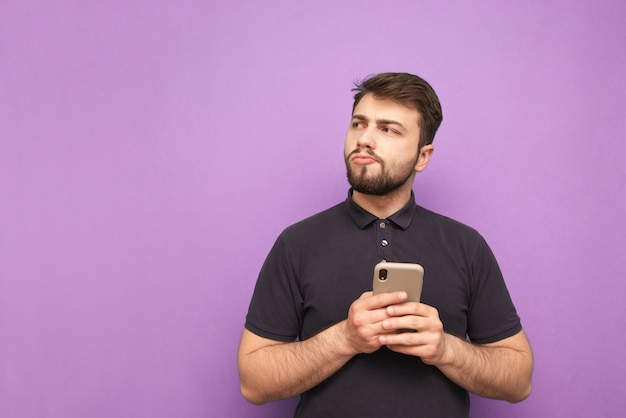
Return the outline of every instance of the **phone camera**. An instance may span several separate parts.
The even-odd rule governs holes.
[[[387,278],[388,271],[385,269],[381,269],[379,272],[379,280],[381,281],[385,281]]]

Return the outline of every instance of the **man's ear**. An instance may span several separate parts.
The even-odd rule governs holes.
[[[417,162],[414,168],[416,172],[420,172],[424,170],[427,166],[434,151],[433,145],[429,144],[421,147]]]

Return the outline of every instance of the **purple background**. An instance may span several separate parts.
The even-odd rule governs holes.
[[[0,6],[0,417],[289,417],[294,399],[253,408],[239,394],[235,353],[257,272],[274,239],[284,227],[344,199],[347,188],[342,158],[343,139],[350,115],[352,81],[379,71],[409,71],[422,75],[434,85],[444,106],[444,121],[435,141],[436,151],[428,169],[416,179],[415,190],[420,204],[474,226],[485,236],[499,259],[535,353],[534,393],[521,405],[475,399],[472,408],[476,417],[616,417],[626,408],[624,249],[626,245],[624,180],[626,69],[624,6],[620,1],[499,2],[363,1],[152,1],[4,0]]]

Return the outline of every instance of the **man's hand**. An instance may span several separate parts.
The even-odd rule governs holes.
[[[385,293],[373,296],[372,292],[364,292],[350,307],[347,318],[344,324],[345,328],[345,334],[348,344],[353,350],[354,354],[363,353],[371,353],[379,349],[384,343],[381,339],[390,332],[395,332],[395,329],[389,325],[388,321],[394,321],[401,318],[394,318],[390,312],[396,311],[407,298],[407,294],[404,292]]]
[[[391,305],[386,308],[387,319],[382,322],[382,326],[386,333],[379,336],[380,344],[385,345],[390,349],[401,353],[420,357],[424,363],[434,365],[443,361],[446,353],[446,338],[443,326],[436,308],[420,303],[408,302],[401,304]],[[417,332],[401,332],[406,330],[414,330]]]
[[[408,302],[387,306],[385,310],[387,318],[382,321],[382,330],[378,336],[378,342],[396,352],[420,357],[424,363],[435,366],[451,380],[467,390],[481,396],[506,400],[510,402],[518,402],[529,396],[531,391],[531,379],[533,368],[533,354],[523,330],[512,336],[489,344],[472,344],[463,339],[445,333],[436,308],[420,303]],[[417,332],[403,332],[409,329]]]

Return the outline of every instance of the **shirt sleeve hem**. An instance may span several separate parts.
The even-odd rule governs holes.
[[[487,344],[497,342],[515,335],[522,330],[521,322],[514,325],[514,326],[503,331],[489,336],[481,337],[470,337],[471,342],[477,344]]]
[[[248,321],[245,322],[245,328],[249,331],[261,337],[277,341],[284,342],[294,342],[297,336],[284,334],[279,332],[274,332],[265,330],[256,326]]]

